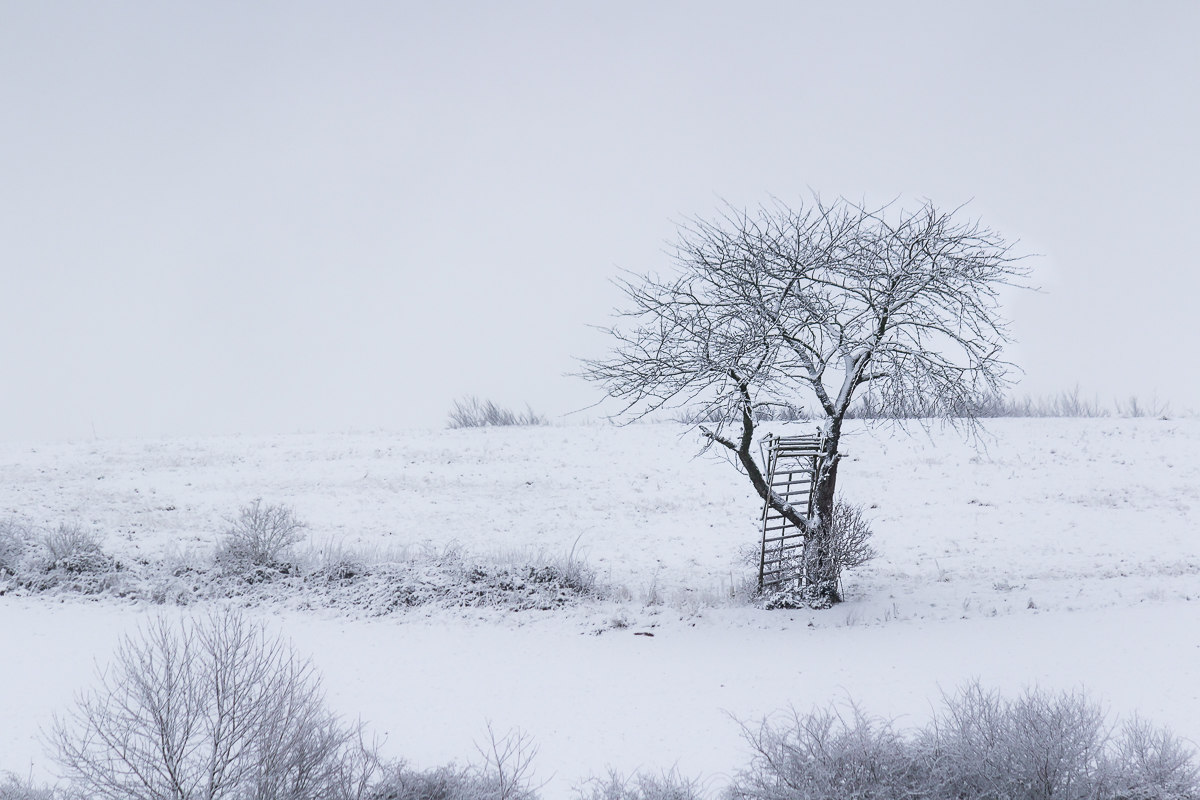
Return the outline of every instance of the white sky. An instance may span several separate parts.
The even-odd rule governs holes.
[[[772,195],[794,203],[812,190],[874,201],[927,196],[945,208],[971,200],[971,213],[1039,254],[1038,279],[1048,293],[1015,298],[1008,306],[1020,344],[1011,354],[1028,372],[1018,391],[1052,392],[1078,385],[1104,402],[1134,394],[1200,410],[1193,327],[1200,282],[1195,243],[1200,204],[1200,12],[1198,4],[892,3],[192,3],[47,3],[0,5],[0,440],[342,430],[442,425],[453,399],[469,393],[558,415],[596,400],[597,388],[571,376],[573,357],[603,355],[606,344],[587,324],[604,324],[620,297],[608,282],[618,269],[662,269],[676,219],[712,213],[722,199],[752,206]]]

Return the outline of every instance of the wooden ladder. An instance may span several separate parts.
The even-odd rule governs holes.
[[[785,501],[807,516],[811,515],[812,496],[822,439],[820,434],[805,436],[780,437],[770,434],[764,442],[768,485]],[[800,568],[804,545],[804,533],[764,501],[762,517],[762,536],[759,577],[759,591],[784,584],[790,580],[802,580],[803,572]]]

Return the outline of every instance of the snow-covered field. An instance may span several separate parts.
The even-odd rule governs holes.
[[[920,724],[940,692],[973,678],[1000,689],[1085,687],[1119,714],[1138,712],[1200,742],[1200,420],[1065,419],[992,421],[978,448],[951,430],[851,429],[839,478],[845,497],[870,507],[880,559],[846,577],[847,602],[827,611],[763,611],[728,599],[751,574],[744,553],[756,545],[758,504],[744,478],[720,457],[694,458],[699,441],[676,424],[526,428],[0,446],[0,515],[43,527],[73,521],[105,535],[105,550],[127,559],[207,554],[238,507],[255,498],[292,505],[309,524],[312,548],[329,544],[378,556],[453,546],[503,560],[583,553],[617,598],[548,612],[425,608],[382,617],[272,603],[254,610],[315,658],[332,705],[386,738],[384,752],[422,767],[471,757],[489,719],[498,730],[520,727],[541,745],[537,765],[547,799],[567,796],[572,783],[609,766],[622,770],[672,768],[719,783],[748,758],[737,721],[850,696],[870,711]],[[0,596],[0,769],[51,774],[37,734],[105,662],[119,635],[165,607],[111,598]]]

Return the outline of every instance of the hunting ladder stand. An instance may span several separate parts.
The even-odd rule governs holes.
[[[761,444],[767,469],[767,483],[776,494],[806,516],[811,516],[814,486],[822,438],[821,434],[802,436],[781,437],[771,434]],[[803,561],[805,537],[803,532],[764,501],[762,520],[762,538],[758,584],[760,593],[769,587],[778,587],[792,580],[803,580],[804,571],[800,567]]]

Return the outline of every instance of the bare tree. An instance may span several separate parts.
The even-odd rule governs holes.
[[[77,697],[75,709],[67,718],[56,719],[52,736],[57,760],[87,796],[115,800],[220,800],[227,797],[260,800],[347,800],[364,796],[376,764],[372,750],[363,744],[359,728],[345,725],[325,708],[311,663],[297,658],[283,642],[231,611],[175,626],[160,617],[135,637],[127,636],[117,649],[115,665],[99,674],[99,688]]]
[[[875,407],[900,418],[971,417],[979,398],[996,394],[1008,383],[1001,348],[1010,338],[998,308],[1000,287],[1020,284],[1027,273],[999,234],[927,202],[914,211],[867,207],[844,200],[827,204],[818,199],[795,210],[777,202],[752,214],[729,209],[714,222],[697,219],[681,227],[673,252],[674,269],[669,276],[637,275],[620,282],[633,307],[621,313],[631,324],[607,329],[617,342],[611,358],[585,361],[584,377],[595,380],[624,405],[616,417],[634,419],[663,408],[691,407],[708,445],[725,447],[748,477],[761,498],[806,534],[808,582],[836,599],[836,574],[821,534],[833,514],[842,424],[856,397],[865,397]],[[793,409],[812,401],[824,419],[812,514],[792,506],[769,487],[752,449],[757,421],[779,409]]]

